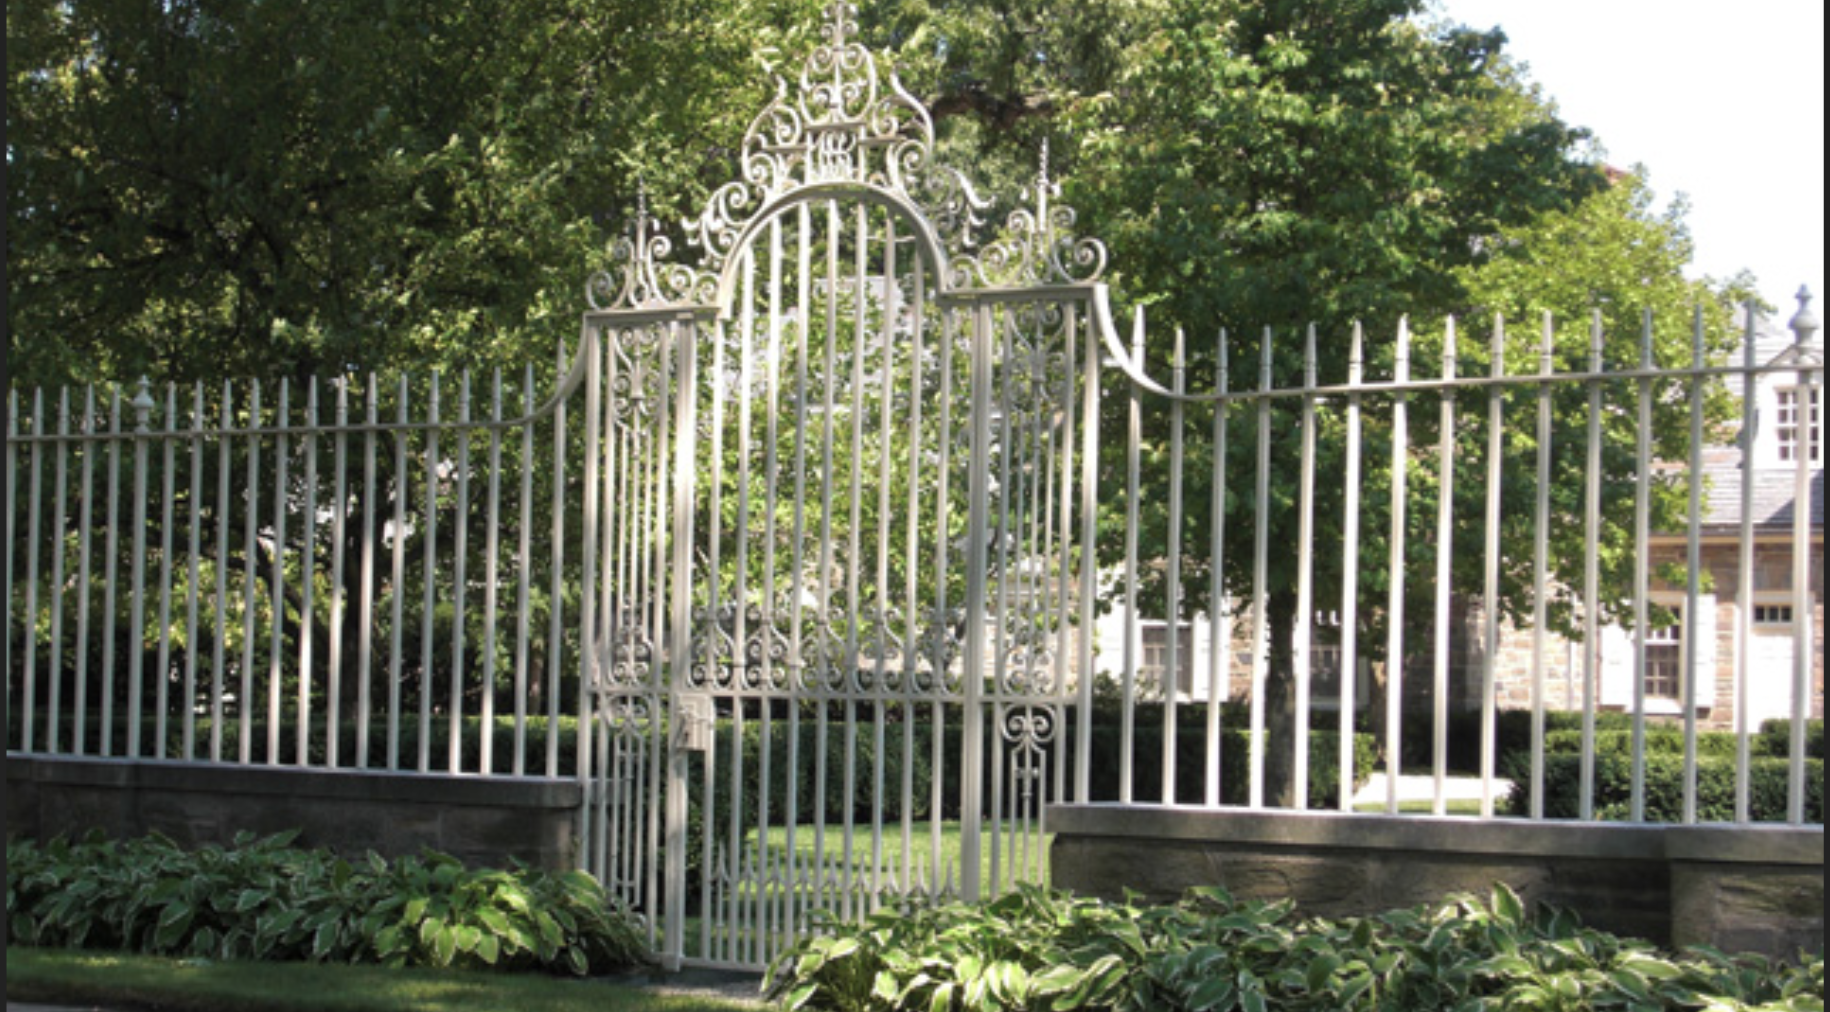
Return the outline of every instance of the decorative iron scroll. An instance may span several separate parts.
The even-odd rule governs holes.
[[[586,297],[596,310],[706,309],[715,300],[719,275],[759,217],[776,211],[799,192],[840,188],[873,192],[919,212],[945,250],[944,286],[950,290],[1095,281],[1103,274],[1107,257],[1102,242],[1074,235],[1074,209],[1053,201],[1060,189],[1049,177],[1046,140],[1035,182],[1021,194],[1026,206],[1013,211],[989,243],[981,247],[973,231],[985,225],[980,213],[991,207],[962,172],[935,162],[935,133],[929,112],[892,73],[882,80],[873,54],[856,40],[856,8],[836,1],[827,7],[822,43],[810,52],[794,84],[777,74],[775,97],[750,124],[741,147],[738,178],[716,189],[697,218],[683,222],[687,242],[700,251],[697,265],[669,263],[673,241],[655,231],[643,197],[630,234],[613,242],[611,270],[590,277]]]

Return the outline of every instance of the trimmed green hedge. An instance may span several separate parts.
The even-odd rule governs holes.
[[[1645,758],[1644,791],[1645,821],[1672,823],[1683,821],[1684,767],[1682,754],[1650,753]],[[1749,763],[1749,818],[1757,822],[1783,822],[1787,817],[1789,760],[1776,758],[1756,758]],[[1735,819],[1736,764],[1732,758],[1700,757],[1697,772],[1697,819],[1704,822],[1727,822]],[[1609,752],[1596,755],[1594,809],[1602,820],[1626,820],[1630,815],[1632,759],[1626,752]],[[1579,819],[1581,755],[1562,753],[1545,755],[1544,780],[1544,815],[1554,819]],[[1824,760],[1814,758],[1805,760],[1805,822],[1822,824],[1824,817]],[[1508,803],[1514,813],[1530,811],[1531,783],[1528,766],[1521,762],[1508,771],[1514,783]]]
[[[507,871],[465,869],[454,857],[430,852],[389,862],[373,854],[354,864],[325,851],[290,848],[291,833],[262,839],[243,833],[231,848],[208,846],[188,852],[160,835],[117,842],[95,834],[80,843],[7,841],[7,911],[13,945],[120,950],[149,954],[234,959],[370,962],[399,966],[449,966],[589,974],[647,965],[647,941],[631,920],[615,910],[596,880],[578,871],[551,873],[519,866]]]
[[[1751,757],[1790,757],[1791,728],[1789,720],[1768,720],[1748,738]],[[1649,724],[1644,731],[1647,753],[1684,754],[1685,736],[1682,726],[1667,723]],[[1732,758],[1738,754],[1738,735],[1731,731],[1702,730],[1697,733],[1698,755]],[[1597,754],[1631,754],[1633,731],[1629,728],[1597,731],[1593,748]],[[1584,746],[1581,730],[1558,730],[1546,733],[1545,752],[1580,754]],[[1824,759],[1824,720],[1816,719],[1805,722],[1805,753],[1808,758]]]

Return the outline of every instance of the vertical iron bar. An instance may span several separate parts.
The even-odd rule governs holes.
[[[1226,602],[1224,568],[1227,417],[1230,405],[1227,331],[1222,327],[1218,332],[1216,394],[1214,409],[1211,470],[1209,592],[1210,640],[1204,803],[1212,808],[1221,804],[1222,764],[1222,711],[1230,681],[1230,637],[1231,617]],[[1084,764],[1090,757],[1090,750],[1082,752],[1078,760]],[[1090,723],[1090,703],[1083,721]],[[1084,551],[1092,551],[1089,541]]]
[[[1177,723],[1176,711],[1182,659],[1179,654],[1182,510],[1184,453],[1183,442],[1184,407],[1181,398],[1186,392],[1185,332],[1178,326],[1175,332],[1174,355],[1172,366],[1172,388],[1177,397],[1170,404],[1171,435],[1167,545],[1167,571],[1165,585],[1165,620],[1167,631],[1163,685],[1162,802],[1167,805],[1175,804]]]
[[[176,455],[176,386],[168,383],[167,390],[162,459],[162,507],[160,591],[159,617],[157,621],[160,648],[156,663],[157,681],[154,758],[166,758],[169,725],[173,578],[172,565],[173,525],[175,521]]]
[[[1700,658],[1704,650],[1714,651],[1715,643],[1699,643],[1702,569],[1701,549],[1703,420],[1704,377],[1692,375],[1688,392],[1690,431],[1687,480],[1688,488],[1686,563],[1686,594],[1682,627],[1684,762],[1683,824],[1693,824],[1697,818],[1697,707],[1703,703],[1697,697]],[[1693,313],[1692,366],[1699,370],[1706,366],[1702,309],[1698,304]]]
[[[61,712],[63,675],[62,660],[62,620],[64,611],[66,542],[66,498],[68,458],[70,443],[70,422],[69,389],[64,387],[59,393],[56,451],[54,461],[52,530],[56,533],[51,562],[48,708],[44,720],[48,752],[59,753],[61,743]]]
[[[216,588],[210,734],[210,761],[222,762],[222,724],[224,717],[225,676],[228,611],[227,606],[228,577],[227,570],[231,505],[231,472],[232,384],[224,381],[221,405],[221,434],[218,445],[218,468],[216,554],[213,568]]]
[[[1794,631],[1792,705],[1789,746],[1787,821],[1795,826],[1805,822],[1805,721],[1810,708],[1814,623],[1810,578],[1811,561],[1815,556],[1822,567],[1821,552],[1812,552],[1810,539],[1812,507],[1811,462],[1814,448],[1821,462],[1825,452],[1822,429],[1823,408],[1819,402],[1822,388],[1821,369],[1799,368],[1796,385],[1797,433],[1792,501],[1793,527],[1791,562],[1792,613]],[[1811,333],[1800,318],[1808,315],[1808,291],[1800,290],[1801,311],[1792,323],[1800,345],[1805,345]]]
[[[130,587],[127,672],[128,690],[128,725],[126,729],[126,757],[138,758],[141,750],[144,697],[145,581],[149,437],[151,433],[146,419],[150,409],[146,380],[142,379],[140,393],[132,403],[137,417],[134,434],[134,470],[131,581]]]
[[[696,460],[697,324],[691,319],[669,325],[669,343],[676,355],[673,485],[671,498],[672,600],[670,663],[674,668],[670,682],[675,687],[674,712],[678,713],[677,687],[683,683],[682,666],[690,665],[693,654],[691,620],[691,579],[695,464]],[[688,789],[688,755],[682,750],[670,748],[667,800],[667,841],[666,940],[663,958],[676,967],[684,947]],[[589,441],[594,448],[588,462],[597,454],[595,431]],[[594,468],[588,463],[589,485],[595,482]],[[595,527],[595,510],[587,509]]]
[[[526,774],[526,750],[529,682],[529,596],[533,573],[531,568],[532,548],[534,448],[533,440],[536,400],[533,368],[531,363],[523,367],[523,415],[527,420],[521,428],[521,476],[519,500],[517,559],[516,640],[514,674],[514,746],[511,774],[518,777]],[[548,735],[553,734],[556,729],[548,727]]]
[[[1127,476],[1125,566],[1125,620],[1122,691],[1119,802],[1129,804],[1133,800],[1134,759],[1134,714],[1137,691],[1137,673],[1139,642],[1137,591],[1138,580],[1139,494],[1143,390],[1134,380],[1129,386],[1129,421],[1126,472]],[[1135,309],[1131,355],[1134,362],[1142,362],[1145,326],[1144,311],[1141,305]]]
[[[1087,322],[1086,350],[1083,359],[1082,396],[1080,543],[1079,575],[1078,686],[1080,715],[1075,753],[1075,801],[1085,804],[1091,800],[1090,779],[1094,669],[1093,664],[1093,608],[1097,590],[1096,540],[1098,529],[1098,431],[1101,357],[1097,332],[1099,324],[1090,316]]]
[[[1734,682],[1734,699],[1736,746],[1735,821],[1740,824],[1749,821],[1750,740],[1753,729],[1749,717],[1753,624],[1755,551],[1753,533],[1757,409],[1757,355],[1758,307],[1752,298],[1745,305],[1746,318],[1743,339],[1742,405],[1743,413],[1738,439],[1741,458],[1740,517],[1737,547],[1737,574]]]
[[[1533,533],[1533,596],[1531,684],[1532,700],[1531,776],[1532,818],[1542,818],[1546,676],[1544,666],[1546,643],[1546,609],[1548,590],[1548,541],[1552,430],[1551,407],[1551,378],[1554,367],[1554,324],[1550,312],[1542,316],[1537,387],[1536,479]]]
[[[1505,434],[1503,429],[1505,388],[1498,381],[1503,379],[1506,339],[1504,318],[1495,314],[1490,350],[1490,375],[1494,382],[1488,388],[1487,457],[1484,568],[1482,600],[1484,641],[1481,729],[1481,817],[1492,818],[1494,810],[1494,781],[1497,747],[1497,681],[1501,610],[1498,597],[1499,591],[1501,500]]]
[[[408,421],[409,417],[409,383],[404,375],[398,380],[396,412],[399,428],[394,441],[394,473],[392,479],[393,516],[390,541],[391,561],[389,654],[385,767],[392,772],[400,768],[403,681],[405,677],[403,644],[406,589],[406,566],[407,512],[411,495]],[[378,412],[378,379],[371,373],[366,399],[369,434],[365,442],[363,559],[361,565],[363,589],[360,623],[365,640],[373,617],[371,611],[376,527],[373,517],[374,501],[381,495],[373,475]],[[371,695],[371,664],[366,650],[358,666],[357,766],[365,768],[368,763],[369,711]],[[422,706],[426,704],[427,689],[422,676]]]
[[[1340,787],[1339,807],[1342,812],[1352,811],[1355,779],[1355,717],[1357,710],[1357,673],[1358,594],[1361,475],[1361,396],[1357,391],[1363,380],[1363,328],[1358,320],[1352,326],[1348,370],[1349,393],[1346,404],[1344,482],[1342,590],[1341,594],[1338,733],[1340,737],[1338,780]]]
[[[299,615],[298,725],[295,752],[297,766],[308,765],[310,735],[312,724],[311,699],[315,573],[315,547],[317,511],[317,488],[318,398],[316,376],[308,380],[304,445],[305,461],[305,498],[299,568],[301,572]],[[326,732],[327,745],[335,724],[334,707],[329,710]]]
[[[971,356],[971,436],[969,465],[967,557],[968,569],[966,611],[968,625],[963,685],[964,707],[962,730],[961,783],[961,899],[976,903],[981,897],[981,810],[983,765],[983,722],[982,703],[988,597],[984,573],[988,553],[989,469],[992,381],[992,308],[981,302],[974,311]]]
[[[1297,604],[1294,628],[1293,659],[1295,690],[1293,781],[1293,807],[1300,811],[1308,809],[1309,755],[1312,672],[1311,664],[1314,613],[1313,586],[1313,563],[1316,423],[1315,410],[1317,380],[1314,324],[1309,324],[1305,333],[1303,386],[1300,428],[1298,570]],[[1341,790],[1347,790],[1350,784],[1343,784]]]
[[[276,441],[274,508],[270,600],[269,656],[268,660],[266,761],[268,765],[278,765],[280,755],[282,658],[284,619],[284,559],[288,502],[287,489],[290,466],[290,446],[287,431],[290,424],[289,407],[289,380],[282,377],[275,425]]]
[[[437,554],[437,521],[439,470],[438,454],[440,373],[431,373],[424,458],[425,486],[422,540],[422,596],[419,723],[417,745],[417,770],[422,773],[430,772],[430,760],[435,630],[433,601]]]
[[[190,442],[190,494],[188,512],[187,586],[185,640],[187,646],[185,660],[181,760],[195,759],[196,679],[198,655],[198,626],[200,599],[201,522],[204,482],[202,459],[202,432],[205,414],[202,383],[193,387],[192,428]],[[216,640],[220,643],[220,613],[218,613]]]
[[[1601,311],[1597,308],[1593,313],[1591,327],[1588,405],[1587,458],[1585,472],[1584,622],[1582,735],[1583,741],[1580,775],[1580,818],[1585,821],[1594,818],[1595,761],[1595,719],[1600,697],[1600,656],[1601,632],[1599,574],[1599,547],[1601,543],[1602,384],[1599,378],[1604,371],[1603,350],[1603,327]]]
[[[260,385],[257,380],[251,386],[248,427],[249,462],[246,490],[247,505],[244,520],[244,544],[243,645],[240,675],[240,690],[237,697],[238,721],[238,761],[245,766],[252,761],[252,711],[255,629],[258,595],[259,542],[258,494],[259,484]]]
[[[1402,764],[1402,706],[1405,661],[1403,627],[1407,515],[1406,506],[1408,450],[1407,394],[1395,393],[1392,409],[1389,574],[1387,646],[1386,734],[1387,778],[1386,812],[1397,815]],[[1407,317],[1399,320],[1394,367],[1394,381],[1401,384],[1409,381],[1409,326]]]
[[[72,742],[74,755],[85,755],[87,743],[87,678],[89,657],[92,641],[89,634],[91,556],[90,543],[93,509],[93,457],[96,449],[94,388],[92,384],[85,387],[84,408],[81,423],[82,445],[79,511],[77,520],[78,538],[78,569],[75,596],[77,612],[77,636],[73,647],[75,656]]]
[[[24,613],[19,622],[24,631],[21,724],[20,742],[25,753],[33,752],[35,743],[37,669],[35,659],[38,619],[37,589],[42,491],[42,465],[43,441],[32,444],[29,462],[29,498],[27,502],[28,525],[24,595]],[[8,407],[7,474],[6,484],[7,506],[6,515],[9,526],[13,523],[18,402],[18,393],[9,392]],[[35,388],[32,397],[31,435],[40,441],[43,436],[43,388]],[[11,608],[12,559],[10,550],[6,568],[8,586],[6,600]],[[61,555],[62,529],[60,524],[52,529]],[[53,665],[46,673],[54,684],[60,673]],[[7,701],[9,712],[13,707],[9,676]],[[61,454],[62,441],[57,444]]]
[[[1446,815],[1446,790],[1448,755],[1449,677],[1451,569],[1453,521],[1454,466],[1457,435],[1455,423],[1456,409],[1453,387],[1449,385],[1440,394],[1438,506],[1436,545],[1436,593],[1434,619],[1433,722],[1433,791],[1432,810],[1435,815]],[[1454,318],[1446,320],[1442,360],[1442,376],[1445,381],[1454,381],[1456,377],[1457,330]]]
[[[496,632],[498,605],[500,514],[500,490],[502,407],[502,372],[497,368],[491,372],[491,408],[488,443],[488,474],[485,511],[483,665],[479,711],[478,772],[486,777],[494,772],[494,751],[496,675]]]
[[[359,569],[358,634],[355,765],[361,770],[369,767],[373,655],[373,633],[376,584],[374,570],[379,532],[374,514],[378,491],[376,444],[379,439],[379,380],[371,371],[366,391],[361,533],[362,547]],[[407,472],[408,381],[404,375],[398,381],[396,411],[401,428],[396,439],[394,490],[395,507],[392,533],[395,562],[390,592],[393,608],[390,636],[392,649],[389,676],[387,770],[399,769],[401,630],[406,590],[404,566],[405,511],[410,494]],[[422,675],[422,708],[430,704],[429,676]],[[422,752],[425,747],[427,720],[422,721],[420,737]],[[426,558],[432,559],[431,534],[428,530]],[[437,374],[433,376],[433,399],[436,403]],[[428,504],[435,501],[429,489]]]
[[[1267,580],[1269,524],[1269,488],[1272,369],[1272,330],[1267,326],[1261,334],[1259,383],[1256,393],[1256,445],[1253,582],[1252,684],[1249,717],[1249,756],[1250,765],[1249,808],[1258,809],[1265,806],[1265,762],[1266,758],[1265,713],[1269,637]]]
[[[346,375],[335,380],[336,400],[334,411],[333,467],[334,472],[331,517],[331,564],[327,587],[330,597],[328,604],[329,626],[327,649],[328,665],[326,688],[326,765],[333,770],[341,765],[341,720],[343,625],[348,603],[344,581],[349,508],[348,465],[349,381]],[[370,494],[365,487],[363,494],[365,498]]]
[[[1649,309],[1642,315],[1637,409],[1636,484],[1634,549],[1634,654],[1632,700],[1632,747],[1631,752],[1630,821],[1644,822],[1645,786],[1645,699],[1648,585],[1651,562],[1648,551],[1649,529],[1649,498],[1652,481],[1650,444],[1652,395],[1652,317]]]
[[[453,521],[451,668],[449,675],[447,766],[449,772],[458,773],[464,770],[464,734],[463,730],[465,666],[466,654],[465,602],[467,586],[469,512],[470,436],[472,381],[471,372],[467,367],[461,374],[457,443],[453,463],[457,485]]]
[[[99,729],[99,753],[105,757],[113,754],[114,723],[115,668],[117,577],[119,558],[118,502],[120,481],[121,398],[118,387],[111,396],[108,448],[108,477],[107,496],[104,506],[104,581],[101,715]]]

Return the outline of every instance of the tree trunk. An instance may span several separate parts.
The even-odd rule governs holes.
[[[1293,641],[1296,613],[1296,595],[1289,590],[1268,595],[1265,620],[1268,632],[1268,651],[1264,701],[1265,739],[1265,801],[1269,807],[1289,808],[1295,805],[1296,702]]]

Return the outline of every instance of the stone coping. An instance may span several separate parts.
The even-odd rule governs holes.
[[[1047,826],[1057,836],[1155,839],[1280,848],[1404,851],[1418,854],[1509,855],[1604,859],[1824,866],[1823,825],[1636,824],[1514,819],[1480,820],[1464,817],[1190,808],[1151,804],[1051,804],[1046,811]]]
[[[216,762],[7,753],[7,780],[72,786],[318,798],[336,800],[413,802],[535,809],[574,808],[580,804],[583,789],[576,779],[497,775],[427,773],[319,767],[255,766]]]

